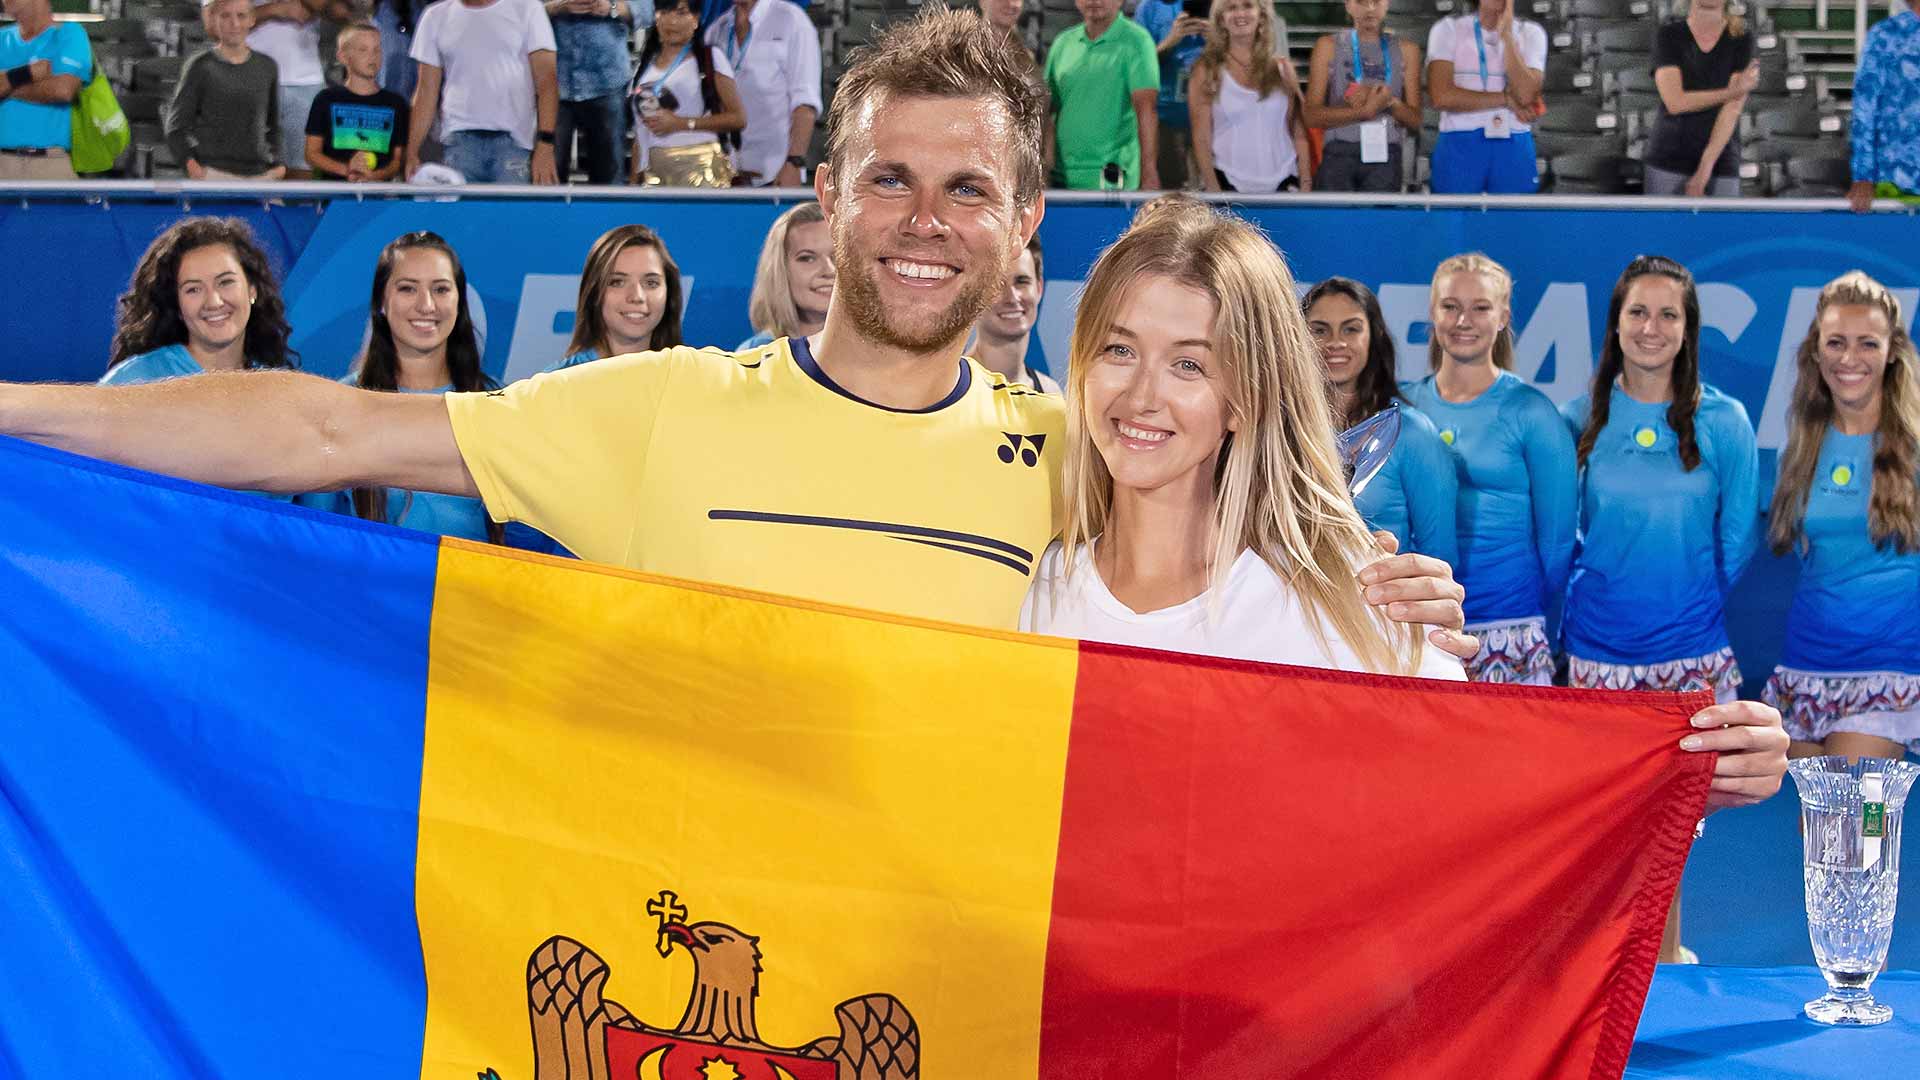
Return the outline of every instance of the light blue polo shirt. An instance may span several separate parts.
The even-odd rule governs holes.
[[[39,60],[48,60],[54,74],[72,75],[85,83],[92,76],[93,56],[89,40],[82,23],[56,22],[29,41],[23,41],[17,24],[0,28],[0,70],[7,70]],[[71,106],[24,101],[10,96],[0,101],[0,148],[50,148],[71,149]]]

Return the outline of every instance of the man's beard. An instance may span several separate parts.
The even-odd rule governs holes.
[[[838,271],[833,300],[835,307],[843,307],[861,336],[877,343],[914,354],[930,354],[947,346],[966,332],[987,309],[1004,284],[1000,275],[990,280],[975,279],[922,333],[900,326],[881,300],[875,275],[890,272],[870,260],[857,257],[850,245],[835,237],[835,265]]]

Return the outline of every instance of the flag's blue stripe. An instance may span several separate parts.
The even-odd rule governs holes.
[[[426,992],[413,902],[419,774],[437,539],[153,476],[0,439],[0,1076],[417,1077]]]

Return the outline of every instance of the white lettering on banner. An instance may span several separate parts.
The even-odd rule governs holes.
[[[1514,362],[1515,373],[1533,382],[1559,406],[1588,391],[1592,376],[1593,338],[1589,324],[1587,286],[1583,283],[1557,282],[1550,284],[1524,326],[1516,331]],[[1550,382],[1540,382],[1538,375],[1550,350],[1555,357],[1554,376]]]
[[[545,274],[531,273],[524,276],[503,382],[510,383],[542,371],[564,357],[571,333],[556,333],[554,326],[559,314],[574,312],[580,281],[579,274]]]
[[[1759,310],[1757,305],[1746,291],[1735,285],[1715,282],[1702,282],[1696,287],[1701,313],[1702,328],[1719,331],[1730,344],[1738,341]]]
[[[1033,333],[1038,335],[1049,370],[1065,386],[1073,325],[1085,283],[1084,279],[1050,279],[1046,282]]]
[[[561,314],[574,314],[581,277],[577,274],[530,274],[525,275],[502,383],[510,383],[539,373],[565,357],[572,331],[558,332],[553,329]],[[683,275],[681,280],[682,312],[692,293],[695,278],[691,275]],[[694,342],[695,346],[709,344],[730,347],[732,343],[706,343]]]

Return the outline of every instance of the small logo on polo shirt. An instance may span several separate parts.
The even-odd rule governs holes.
[[[1847,464],[1842,464],[1835,467],[1831,474],[1832,481],[1836,486],[1843,487],[1849,486],[1853,477],[1853,469]]]
[[[1450,446],[1454,444],[1456,437],[1455,429],[1451,428],[1445,428],[1440,431],[1439,436],[1444,443]]]
[[[1642,448],[1653,448],[1658,440],[1658,434],[1652,427],[1641,427],[1633,434],[1634,441]]]
[[[1007,444],[997,447],[997,456],[1003,463],[1012,464],[1017,459],[1029,467],[1037,466],[1046,438],[1045,434],[1032,434],[1024,435],[1002,432]]]

